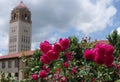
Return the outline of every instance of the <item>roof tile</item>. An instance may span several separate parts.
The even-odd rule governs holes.
[[[11,54],[3,55],[5,56],[0,56],[0,60],[7,59],[16,58],[20,58],[24,53],[26,57],[27,56],[30,56],[35,52],[33,51],[27,51],[23,52],[20,52]]]

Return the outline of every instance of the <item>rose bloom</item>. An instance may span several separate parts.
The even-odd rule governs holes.
[[[47,57],[51,60],[57,60],[59,57],[59,53],[58,53],[53,50],[49,50],[47,53]]]
[[[114,47],[111,45],[107,45],[106,48],[106,55],[110,56],[113,55],[114,51]]]
[[[120,69],[120,65],[118,65],[117,68]]]
[[[112,45],[102,43],[98,43],[100,44],[97,44],[95,48],[97,49],[96,54],[94,60],[96,63],[100,64],[104,64],[108,66],[109,66],[113,63],[114,59],[113,55],[114,49]]]
[[[47,53],[51,48],[52,50],[52,45],[47,41],[42,42],[40,44],[40,48],[43,53]]]
[[[87,60],[94,60],[95,53],[93,49],[89,49],[85,50],[84,54],[84,58]]]
[[[44,63],[45,64],[49,64],[50,62],[50,60],[46,54],[44,54],[40,57],[40,61]]]
[[[67,82],[67,78],[65,76],[60,79],[61,81],[59,82]]]
[[[69,61],[71,61],[73,59],[72,54],[72,52],[69,52],[64,54],[66,56],[66,60]]]
[[[107,44],[103,43],[99,43],[97,44],[96,44],[95,48],[99,48],[104,47],[104,49]]]
[[[68,62],[64,62],[63,65],[63,67],[68,68],[69,67],[69,63]]]
[[[61,39],[60,37],[59,43],[62,45],[63,49],[64,50],[65,50],[69,47],[70,43],[70,40],[66,38],[65,39]]]
[[[113,64],[107,65],[107,67],[111,68],[115,67],[115,64],[111,63]]]
[[[38,80],[38,78],[37,74],[33,74],[32,77],[33,80]]]
[[[60,74],[58,73],[56,73],[53,78],[56,79],[60,78]]]
[[[77,71],[76,67],[72,67],[71,73],[73,74],[77,72]]]
[[[39,73],[40,78],[45,78],[47,76],[47,72],[45,70],[41,70]]]
[[[113,63],[114,59],[113,55],[109,56],[106,56],[105,59],[105,65],[109,66],[110,65]]]
[[[98,50],[97,52],[102,55],[105,55],[106,53],[106,44],[100,43],[98,44],[97,44],[95,48],[99,49]]]
[[[62,45],[59,43],[55,43],[53,49],[57,52],[61,52],[62,50]]]
[[[96,62],[98,64],[104,64],[105,62],[105,56],[100,54],[96,54],[94,58],[94,62]]]
[[[114,49],[114,47],[113,46],[109,44],[100,43],[96,45],[96,48],[99,48],[98,52],[102,54],[111,55],[113,55]]]

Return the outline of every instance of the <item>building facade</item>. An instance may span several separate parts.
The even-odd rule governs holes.
[[[26,52],[21,52],[9,54],[4,56],[0,56],[0,72],[6,73],[10,73],[12,76],[16,78],[16,80],[20,81],[21,80],[25,78],[26,78],[25,74],[23,70],[27,68],[28,68],[28,63],[29,59],[32,55],[34,52],[35,51],[24,51]],[[27,59],[23,61],[22,58],[24,55],[26,58]]]
[[[25,75],[23,71],[24,68],[27,68],[27,61],[23,62],[22,63],[22,58],[21,58],[23,54],[23,51],[28,60],[33,53],[33,51],[31,51],[31,37],[32,33],[31,35],[32,28],[31,13],[27,6],[22,2],[21,2],[11,11],[11,15],[9,25],[9,44],[8,48],[9,52],[7,55],[1,56],[0,57],[0,72],[9,73],[13,76],[19,81],[23,79],[24,79]]]
[[[23,2],[21,2],[12,10],[11,15],[10,21],[9,25],[10,23],[9,32],[9,53],[14,53],[24,51],[30,50],[31,48],[31,36],[32,24],[31,17],[31,13],[27,7],[25,6]]]

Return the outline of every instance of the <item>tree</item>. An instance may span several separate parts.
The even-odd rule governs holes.
[[[119,56],[120,52],[120,35],[119,35],[117,30],[115,30],[110,34],[109,34],[107,38],[110,44],[114,46],[115,51],[114,52],[114,56],[117,57]]]

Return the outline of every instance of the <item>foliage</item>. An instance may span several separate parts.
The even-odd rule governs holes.
[[[75,37],[69,37],[69,41],[65,39],[62,39],[63,42],[61,42],[61,38],[58,42],[55,42],[51,47],[51,44],[49,42],[45,41],[40,44],[40,50],[36,50],[32,56],[30,61],[29,62],[29,70],[31,78],[26,79],[23,81],[20,82],[24,82],[28,80],[31,82],[115,82],[113,81],[119,82],[120,76],[120,67],[118,63],[120,61],[116,60],[111,62],[110,65],[103,64],[97,63],[93,60],[87,60],[84,55],[86,50],[92,50],[96,49],[93,42],[90,41],[90,38],[83,38],[80,43],[79,40]],[[119,50],[116,46],[115,42],[118,45],[119,42],[112,41],[113,40],[112,37],[119,37],[115,35],[109,35],[108,41],[109,39],[110,41],[110,42],[114,47],[115,51],[114,56],[115,59],[117,59],[118,53],[116,53],[116,50]],[[106,44],[102,44],[104,45],[100,45],[100,49],[96,48],[99,50],[101,49],[104,51],[100,51],[100,55],[102,53],[107,49],[111,50],[110,46],[112,45]],[[62,47],[66,47],[62,45],[68,45],[64,44],[64,40],[69,43],[69,47],[64,48],[64,51]],[[58,52],[60,53],[56,53],[56,51]],[[99,56],[102,57],[102,56],[103,55]],[[109,57],[108,55],[107,59]],[[109,48],[106,47],[108,47],[109,45]],[[117,39],[115,40],[117,41]],[[70,44],[69,42],[70,40]],[[106,54],[105,52],[104,54]],[[111,55],[113,55],[112,53]],[[51,56],[52,54],[52,58]],[[115,43],[112,43],[113,42]],[[107,46],[104,46],[105,45]]]
[[[115,49],[114,54],[115,58],[116,56],[117,58],[120,53],[120,46],[119,48],[120,42],[120,35],[119,35],[117,30],[115,30],[110,34],[109,34],[107,38],[111,45],[113,45]]]
[[[15,76],[14,78],[10,73],[6,73],[0,72],[0,78],[1,76],[0,82],[18,82],[15,80]]]

